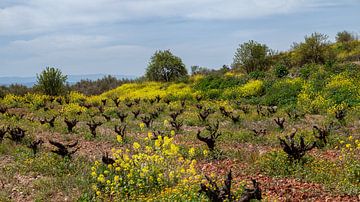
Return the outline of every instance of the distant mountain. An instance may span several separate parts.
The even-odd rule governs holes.
[[[24,85],[28,87],[32,87],[35,83],[36,85],[36,77],[0,77],[0,85],[5,85],[7,86],[13,84],[20,84]],[[79,81],[84,80],[95,80],[103,78],[105,76],[107,76],[107,74],[89,74],[87,75],[68,75],[68,77],[67,81],[69,84],[73,84]],[[133,79],[137,78],[136,76],[116,75],[110,75],[115,77],[118,79]]]

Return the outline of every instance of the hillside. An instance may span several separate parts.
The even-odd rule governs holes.
[[[190,76],[179,57],[173,55],[169,50],[155,52],[145,75],[142,79],[120,81],[109,76],[95,82],[80,82],[76,88],[66,88],[66,78],[59,69],[47,68],[42,72],[38,87],[20,94],[4,92],[0,100],[0,201],[60,201],[247,201],[255,200],[274,201],[358,201],[360,196],[360,66],[358,62],[360,42],[356,39],[351,42],[312,44],[313,39],[299,44],[289,51],[271,54],[265,45],[252,41],[246,42],[240,47],[231,68],[224,66],[216,71],[202,67],[193,67]],[[250,57],[242,52],[263,51]],[[309,53],[308,44],[318,49]]]
[[[123,192],[130,195],[128,199],[146,199],[150,198],[180,200],[205,200],[206,196],[197,194],[205,175],[215,177],[221,183],[228,170],[232,170],[232,191],[239,190],[252,179],[260,183],[262,198],[266,200],[320,200],[326,198],[336,201],[357,200],[359,193],[359,131],[360,99],[359,66],[347,62],[331,68],[322,65],[312,66],[308,74],[294,72],[282,78],[277,78],[270,72],[257,78],[232,70],[222,75],[217,72],[206,75],[195,75],[186,83],[143,82],[126,84],[97,96],[87,96],[74,92],[64,97],[53,97],[35,94],[21,96],[7,95],[1,101],[1,142],[0,146],[1,162],[1,183],[0,200],[5,201],[10,199],[17,201],[45,200],[50,197],[57,201],[68,200],[90,200],[123,196]],[[77,144],[63,151],[64,158],[55,150],[57,142],[63,144]],[[41,139],[34,154],[27,146],[36,144]],[[165,183],[155,185],[147,180],[157,175],[157,183]],[[297,143],[300,137],[304,138],[304,143]],[[151,158],[163,159],[166,163],[156,160]],[[304,150],[298,154],[295,148]],[[122,186],[129,186],[126,192]],[[158,190],[162,186],[166,191]],[[238,195],[245,196],[247,192]]]

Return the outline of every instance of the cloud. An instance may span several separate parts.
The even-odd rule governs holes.
[[[196,0],[136,0],[51,0],[38,0],[16,1],[13,4],[6,0],[1,7],[0,3],[0,35],[29,34],[49,32],[74,26],[92,26],[137,20],[147,20],[156,18],[181,18],[187,20],[224,20],[252,18],[285,13],[296,12],[308,8],[320,7],[324,4],[329,5],[338,4],[337,1],[311,0]],[[346,2],[351,2],[351,0],[346,0]]]
[[[106,36],[96,35],[70,35],[64,34],[66,35],[47,35],[38,37],[28,40],[17,40],[10,42],[8,48],[12,50],[16,50],[23,51],[31,53],[31,52],[42,53],[46,53],[51,52],[55,50],[59,51],[78,50],[86,49],[91,48],[96,48],[107,44],[111,42],[111,38]]]
[[[119,74],[138,75],[142,74],[145,63],[153,52],[153,50],[143,46],[128,44],[118,44],[112,37],[100,35],[63,34],[49,35],[41,36],[26,40],[25,39],[12,41],[6,46],[0,47],[0,54],[2,57],[0,65],[5,68],[0,68],[0,75],[9,75],[13,72],[18,72],[22,75],[33,75],[37,72],[40,72],[45,66],[51,66],[61,68],[64,73],[71,74],[107,73]]]
[[[33,75],[46,66],[53,66],[61,68],[66,73],[73,74],[96,73],[100,71],[106,73],[141,75],[154,51],[162,49],[169,49],[184,60],[187,66],[196,65],[201,65],[209,67],[218,67],[223,64],[231,62],[233,54],[238,44],[246,40],[252,39],[265,43],[271,43],[276,47],[287,47],[293,41],[295,36],[301,39],[304,33],[320,29],[325,24],[323,19],[328,19],[329,15],[322,16],[320,12],[307,12],[337,7],[343,5],[350,5],[355,2],[358,6],[358,0],[345,0],[340,2],[332,0],[181,0],[0,0],[0,75],[20,74],[25,75]],[[343,26],[345,20],[337,21],[339,17],[330,12],[332,17],[337,18],[330,21],[332,27],[337,24]],[[344,14],[344,19],[353,18]],[[314,13],[319,15],[303,15]],[[352,23],[356,25],[357,20]]]

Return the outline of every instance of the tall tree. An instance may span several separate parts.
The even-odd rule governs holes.
[[[149,64],[146,71],[146,77],[148,80],[155,81],[162,81],[166,82],[178,80],[187,76],[188,74],[187,70],[186,70],[185,66],[180,58],[174,55],[169,51],[171,50],[165,50],[163,51],[156,51],[154,55],[152,56]]]
[[[236,52],[234,57],[232,67],[235,68],[239,68],[243,69],[248,73],[255,71],[263,71],[267,69],[270,63],[269,55],[270,56],[271,55],[271,51],[265,44],[261,44],[255,41],[251,40],[249,41],[239,45],[239,47]]]

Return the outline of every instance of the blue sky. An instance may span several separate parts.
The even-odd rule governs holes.
[[[218,68],[225,64],[231,64],[234,53],[239,44],[252,39],[266,44],[271,48],[277,50],[288,50],[294,42],[302,41],[304,36],[316,31],[327,34],[332,41],[337,32],[346,30],[360,34],[360,0],[229,0],[85,0],[0,0],[0,76],[34,76],[47,66],[60,68],[65,74],[95,74],[99,73],[138,76],[143,74],[151,56],[157,50],[170,49],[174,54],[182,58],[188,68],[193,65],[197,65],[212,68]]]

